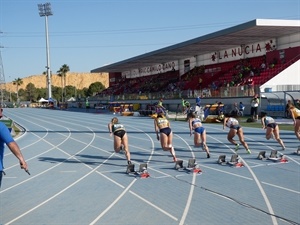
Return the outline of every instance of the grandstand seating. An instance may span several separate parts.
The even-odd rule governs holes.
[[[171,71],[164,73],[135,78],[126,79],[113,88],[109,88],[103,91],[102,94],[111,93],[118,95],[125,93],[131,93],[136,94],[140,92],[145,93],[150,93],[164,91],[170,91],[170,84],[171,84],[181,90],[200,90],[199,79],[202,78],[201,89],[211,89],[213,81],[218,88],[225,85],[223,84],[233,82],[234,76],[238,77],[238,82],[241,85],[245,85],[245,83],[250,76],[252,77],[255,85],[261,85],[268,81],[293,63],[300,59],[300,47],[293,48],[285,49],[285,59],[280,59],[280,51],[278,50],[270,52],[263,56],[261,56],[228,62],[209,65],[204,65],[195,67],[181,76],[179,80],[179,71]],[[260,70],[261,63],[264,61],[267,67],[265,70]],[[239,78],[238,75],[241,71],[241,67],[246,68],[242,73],[242,78]],[[251,69],[255,74],[250,74]],[[279,63],[274,64],[274,60]],[[238,84],[234,84],[235,87]]]

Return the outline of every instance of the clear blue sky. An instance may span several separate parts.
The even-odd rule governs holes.
[[[39,16],[37,4],[51,2],[53,16],[49,16],[49,33],[51,70],[54,74],[63,64],[67,64],[72,72],[87,72],[98,67],[120,61],[175,44],[256,19],[300,19],[300,0],[185,0],[56,0],[48,1],[24,0],[0,0],[0,45],[5,78],[6,82],[10,82],[16,79],[41,74],[45,71],[46,57],[45,18]]]

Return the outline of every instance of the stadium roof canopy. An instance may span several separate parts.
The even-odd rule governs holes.
[[[147,53],[121,61],[108,65],[94,69],[90,72],[122,72],[144,67],[178,60],[192,57],[196,55],[201,55],[226,49],[234,48],[243,44],[249,44],[275,38],[286,36],[293,34],[300,33],[300,20],[279,20],[257,19],[236,26],[219,31],[167,47]]]

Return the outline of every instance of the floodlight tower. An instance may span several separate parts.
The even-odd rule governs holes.
[[[48,98],[52,98],[51,80],[50,61],[50,53],[49,46],[48,27],[48,16],[54,15],[53,14],[51,10],[51,5],[50,3],[46,3],[44,4],[38,4],[39,13],[40,17],[45,17],[45,24],[46,42],[46,52],[47,64],[46,68],[47,74],[48,95]]]

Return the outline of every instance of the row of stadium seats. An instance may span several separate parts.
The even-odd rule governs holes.
[[[267,105],[267,109],[265,110],[270,111],[285,111],[285,106],[281,105]]]

